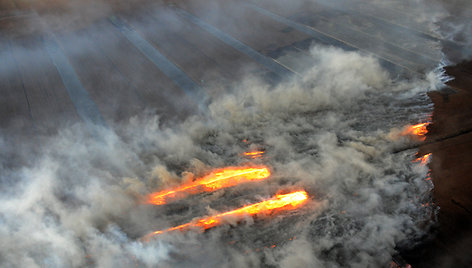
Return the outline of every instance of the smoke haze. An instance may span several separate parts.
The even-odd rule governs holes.
[[[435,219],[436,209],[432,203],[431,191],[433,187],[426,167],[414,162],[416,150],[400,150],[416,143],[401,134],[403,126],[427,120],[433,110],[426,92],[440,88],[444,79],[440,71],[430,67],[427,74],[403,79],[393,75],[373,56],[367,53],[313,44],[305,53],[295,75],[275,81],[263,75],[253,74],[254,66],[244,66],[237,70],[237,81],[229,84],[222,80],[205,82],[206,100],[190,100],[181,93],[168,96],[172,102],[159,107],[143,109],[130,105],[127,117],[117,113],[113,104],[107,113],[111,115],[110,126],[71,123],[68,113],[56,132],[40,132],[34,140],[24,140],[14,148],[9,141],[16,138],[16,122],[3,130],[0,139],[0,262],[2,267],[340,267],[386,267],[400,248],[410,248],[426,236]],[[144,195],[206,174],[215,168],[248,164],[240,154],[254,148],[265,148],[265,156],[252,162],[267,164],[273,174],[268,180],[197,195],[160,207],[142,203]],[[166,229],[204,216],[226,211],[269,198],[278,192],[300,189],[309,192],[311,200],[299,210],[246,219],[242,222],[231,222],[204,232],[194,230],[164,234],[144,243],[140,238],[152,231]],[[450,18],[453,8],[439,2],[425,11],[418,24],[427,25],[429,33],[460,44],[463,49],[453,60],[470,58],[470,36],[462,34],[470,27],[470,22]],[[65,2],[65,9],[77,16],[77,21],[94,20],[128,8],[126,4],[114,5],[103,1],[90,3]],[[59,35],[77,55],[88,55],[85,37],[66,35]],[[42,53],[33,48],[16,47],[10,43],[14,56],[27,58]],[[51,29],[65,21],[57,14],[43,17]],[[210,6],[215,21],[224,20],[223,12],[213,12],[225,8],[214,3]],[[438,48],[431,46],[431,54],[445,60]],[[299,54],[285,53],[278,58],[298,58]],[[180,111],[176,117],[165,114],[160,110]],[[8,77],[13,69],[1,69],[1,77]],[[197,114],[196,107],[203,103],[209,107]],[[37,70],[43,61],[39,58],[36,65],[25,69]],[[299,1],[296,6],[310,5],[310,1]],[[248,26],[228,25],[238,31]],[[161,20],[173,21],[172,13]],[[49,3],[35,1],[44,9]],[[133,81],[144,81],[145,77],[133,77]],[[424,5],[423,1],[414,1],[416,7]],[[68,22],[80,29],[73,18]],[[140,88],[143,83],[138,82],[132,86]],[[0,52],[2,59],[12,60]],[[175,30],[184,26],[174,23]]]
[[[425,103],[411,103],[400,95],[409,91],[428,90],[429,82],[419,80],[399,87],[372,57],[332,48],[314,47],[310,51],[314,65],[301,77],[295,77],[274,87],[256,78],[247,79],[231,93],[223,94],[210,102],[208,115],[192,117],[171,127],[160,124],[157,116],[136,116],[116,127],[119,136],[109,129],[97,127],[98,138],[80,125],[72,126],[51,137],[44,137],[41,149],[32,154],[26,145],[20,156],[30,164],[12,168],[4,167],[2,175],[2,195],[1,210],[2,262],[7,266],[76,266],[125,267],[132,264],[147,265],[191,266],[197,264],[214,266],[281,265],[285,267],[309,264],[328,266],[346,265],[356,267],[387,264],[399,243],[420,237],[424,234],[433,210],[421,205],[430,201],[431,184],[425,180],[427,170],[411,162],[414,152],[408,151],[395,154],[391,150],[409,141],[388,132],[393,128],[403,126],[405,116],[418,116],[412,122],[432,111]],[[248,149],[243,139],[267,149],[264,162],[273,169],[273,177],[269,181],[189,198],[165,209],[140,204],[139,198],[150,192],[179,182],[194,174],[201,175],[215,167],[243,164],[239,154]],[[274,219],[250,220],[234,228],[223,226],[204,233],[168,234],[144,244],[136,239],[150,231],[165,228],[217,211],[225,211],[261,198],[267,198],[279,190],[306,188],[314,198],[306,207],[289,215],[277,215]],[[263,248],[277,242],[277,248],[255,252],[254,245]],[[384,117],[384,104],[389,103],[391,118]],[[374,128],[368,122],[384,121]],[[7,161],[9,149],[1,157]],[[227,244],[234,239],[238,242],[232,246]],[[410,105],[408,113],[401,105]]]

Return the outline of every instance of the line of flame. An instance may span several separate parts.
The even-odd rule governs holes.
[[[286,194],[280,194],[270,199],[230,211],[200,219],[174,227],[165,230],[155,231],[145,236],[143,240],[147,241],[154,236],[164,233],[172,231],[189,229],[190,228],[197,228],[204,230],[217,226],[223,223],[228,219],[240,219],[247,215],[251,215],[269,213],[275,210],[289,210],[297,208],[306,202],[308,198],[308,193],[302,190]]]
[[[244,155],[249,156],[260,155],[264,154],[264,151],[254,151],[252,152],[245,152]]]
[[[191,194],[203,192],[214,191],[223,188],[234,186],[242,183],[267,179],[270,175],[270,170],[265,166],[261,166],[257,167],[228,167],[216,170],[209,174],[199,179],[172,189],[165,190],[149,194],[147,198],[147,203],[158,205],[166,204],[169,200],[173,200],[184,197],[187,194]]]

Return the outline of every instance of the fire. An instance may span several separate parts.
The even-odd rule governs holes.
[[[152,232],[144,237],[144,240],[147,241],[155,235],[177,230],[183,230],[191,228],[197,228],[204,230],[217,226],[223,223],[228,219],[241,219],[248,215],[264,214],[268,214],[276,210],[289,210],[297,208],[306,202],[308,198],[308,193],[302,190],[286,194],[279,194],[270,199],[234,210],[211,216],[197,220],[164,230]]]
[[[427,121],[426,123],[422,123],[410,126],[409,126],[401,133],[404,135],[409,135],[417,137],[422,141],[426,139],[426,137],[425,137],[428,132],[427,127],[429,124]]]
[[[209,174],[203,177],[175,188],[153,193],[147,196],[147,203],[157,205],[161,205],[165,204],[169,201],[184,197],[185,195],[190,194],[213,191],[223,188],[234,186],[243,183],[253,181],[264,180],[270,176],[270,170],[265,166],[261,166],[259,167],[228,167],[216,170]]]
[[[248,157],[253,159],[260,158],[263,156],[264,152],[265,151],[253,151],[251,152],[245,152],[244,155]]]
[[[415,162],[420,162],[421,165],[426,165],[429,161],[429,159],[431,155],[431,153],[427,154],[421,157],[416,159],[416,160],[413,161]]]

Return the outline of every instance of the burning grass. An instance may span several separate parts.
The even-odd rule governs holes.
[[[149,241],[153,236],[173,231],[190,229],[194,228],[204,230],[220,225],[230,219],[235,220],[239,220],[248,215],[265,214],[269,214],[275,211],[296,209],[302,205],[308,200],[308,193],[302,190],[300,191],[293,192],[286,194],[279,194],[272,198],[264,201],[226,212],[203,218],[197,220],[164,230],[156,231],[147,235],[142,239],[145,241]]]
[[[170,201],[183,198],[189,194],[194,194],[204,192],[209,192],[224,188],[235,186],[239,184],[254,181],[266,180],[271,174],[267,166],[259,166],[257,167],[227,167],[218,169],[203,177],[182,185],[178,187],[157,192],[148,195],[147,199],[147,203],[157,205],[163,205]]]
[[[264,153],[266,152],[262,151],[252,151],[250,152],[245,152],[244,155],[245,156],[252,159],[262,158]]]
[[[404,131],[403,129],[402,135],[406,136],[410,136],[420,140],[423,141],[426,139],[426,135],[428,132],[427,128],[430,123],[428,122],[424,122],[426,123],[415,124],[417,125],[412,125],[405,127]]]
[[[431,156],[431,153],[429,153],[427,154],[422,156],[414,160],[414,162],[418,162],[422,165],[424,165],[428,164],[429,160]]]

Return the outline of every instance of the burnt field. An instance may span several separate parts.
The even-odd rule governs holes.
[[[156,267],[443,267],[466,267],[470,265],[471,182],[470,178],[471,124],[470,95],[472,76],[470,65],[470,5],[463,1],[424,3],[420,1],[397,2],[371,0],[355,1],[209,1],[27,1],[0,1],[0,201],[0,240],[0,267]]]

